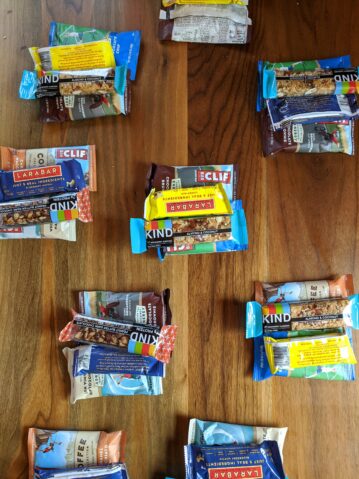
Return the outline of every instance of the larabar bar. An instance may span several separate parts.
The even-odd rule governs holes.
[[[144,218],[148,221],[159,219],[182,217],[214,215],[229,215],[233,213],[232,208],[223,187],[221,183],[214,186],[209,186],[171,190],[157,192],[153,189],[145,200],[145,205]]]

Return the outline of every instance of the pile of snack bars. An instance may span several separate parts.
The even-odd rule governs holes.
[[[246,323],[246,338],[254,338],[254,363],[253,380],[258,381],[264,380],[274,375],[280,376],[313,379],[350,381],[355,379],[354,366],[357,362],[353,350],[351,329],[359,329],[359,295],[354,294],[353,280],[352,275],[347,274],[332,280],[326,280],[280,283],[255,283],[255,302],[247,302]]]
[[[34,47],[29,49],[36,68],[32,71],[24,71],[19,90],[20,98],[29,100],[40,99],[40,121],[45,122],[57,122],[86,119],[123,114],[127,115],[130,110],[130,80],[135,80],[141,39],[141,32],[133,31],[117,33],[91,28],[52,22],[49,35],[49,46],[40,48]]]
[[[282,151],[300,153],[335,153],[342,152],[350,155],[354,155],[354,120],[358,118],[359,110],[356,94],[359,90],[358,69],[351,67],[351,61],[349,55],[321,60],[272,63],[265,61],[258,62],[259,84],[257,110],[261,112],[261,120],[263,151],[266,157]]]
[[[245,214],[241,202],[237,197],[238,168],[234,165],[178,166],[167,166],[152,164],[148,174],[146,188],[147,197],[145,201],[144,218],[130,218],[131,245],[133,254],[141,254],[153,248],[157,249],[158,255],[161,260],[168,255],[199,254],[221,252],[242,251],[248,249],[248,239]]]
[[[75,147],[41,148],[32,150],[18,150],[7,147],[0,147],[0,239],[46,238],[76,241],[76,220],[83,222],[91,222],[92,218],[90,198],[90,191],[96,191],[96,160],[95,147],[91,145]]]
[[[221,44],[244,44],[249,43],[251,35],[251,28],[252,22],[249,16],[247,6],[250,0],[162,0],[162,9],[160,10],[159,33],[160,40],[170,40],[180,42],[187,42]]]
[[[139,292],[123,293],[107,291],[80,291],[79,296],[79,306],[80,314],[74,313],[72,321],[61,331],[59,340],[63,342],[74,341],[82,344],[74,348],[65,348],[63,352],[67,360],[71,386],[71,404],[79,400],[106,396],[159,395],[163,393],[162,380],[165,375],[165,364],[169,362],[174,346],[177,328],[171,324],[171,312],[169,304],[170,293],[168,289],[159,294],[152,292]]]

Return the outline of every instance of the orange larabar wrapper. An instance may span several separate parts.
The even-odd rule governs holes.
[[[30,428],[28,434],[29,475],[29,479],[34,479],[34,467],[53,469],[66,469],[81,468],[85,466],[105,465],[113,463],[124,462],[124,451],[126,440],[126,434],[122,431],[107,433],[103,431],[79,431],[51,430],[34,428]]]
[[[346,298],[354,294],[353,278],[351,274],[346,274],[334,279],[328,280],[321,280],[297,282],[275,283],[255,282],[255,300],[261,304],[268,303],[290,302],[301,301],[322,300],[333,298]]]
[[[217,215],[229,215],[233,213],[230,203],[222,185],[220,183],[213,186],[209,186],[159,191],[152,190],[145,201],[144,218],[148,221],[160,219],[179,217],[187,217]]]

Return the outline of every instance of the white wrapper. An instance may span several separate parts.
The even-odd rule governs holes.
[[[56,239],[68,241],[76,241],[76,221],[66,221],[58,223],[39,225],[31,225],[6,229],[4,228],[0,228],[0,240],[11,239]]]

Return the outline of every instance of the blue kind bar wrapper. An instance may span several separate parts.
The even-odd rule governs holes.
[[[7,171],[0,171],[0,202],[45,195],[57,193],[76,192],[85,188],[86,184],[82,168],[79,162],[75,160],[71,160],[61,164],[37,168]]]
[[[35,468],[35,479],[99,479],[128,479],[127,470],[125,464],[120,463],[104,466],[83,467],[79,469],[47,469]]]

